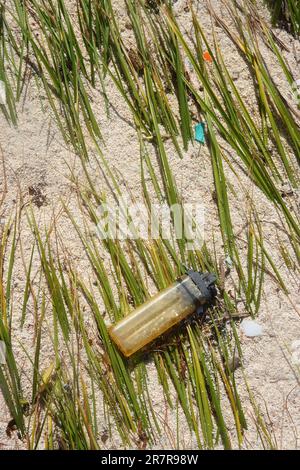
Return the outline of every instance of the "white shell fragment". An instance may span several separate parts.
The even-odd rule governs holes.
[[[5,84],[1,79],[0,82],[0,104],[7,106],[6,93],[6,89]]]
[[[241,329],[244,334],[248,337],[254,337],[261,336],[263,333],[263,327],[253,320],[249,319],[245,319],[241,322],[240,327]]]

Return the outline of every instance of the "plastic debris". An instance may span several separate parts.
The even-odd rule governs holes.
[[[195,139],[196,141],[201,143],[205,143],[205,123],[202,122],[195,125]]]
[[[5,84],[1,79],[0,82],[0,104],[7,106],[6,93],[6,89]]]
[[[207,51],[206,50],[203,54],[203,59],[206,61],[211,63],[213,60],[209,52]]]
[[[253,337],[262,336],[263,334],[263,327],[253,320],[249,319],[245,319],[241,322],[240,327],[244,334],[248,337]]]
[[[210,305],[213,301],[216,294],[216,290],[214,285],[216,278],[213,274],[196,272],[192,270],[187,270],[184,276],[136,309],[109,329],[109,333],[112,339],[126,357],[130,356],[145,346],[196,311],[200,312],[199,307],[204,307]]]

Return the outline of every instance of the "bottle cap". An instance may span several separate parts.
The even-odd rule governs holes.
[[[203,273],[195,271],[189,269],[185,271],[187,272],[186,273],[191,279],[198,288],[204,298],[211,302],[213,300],[217,293],[215,285],[216,277],[213,273]]]

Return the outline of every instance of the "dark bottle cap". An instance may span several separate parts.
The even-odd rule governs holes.
[[[186,271],[186,273],[191,279],[200,291],[202,295],[208,302],[212,302],[217,293],[215,285],[216,277],[213,273],[203,273],[194,271],[190,269]]]

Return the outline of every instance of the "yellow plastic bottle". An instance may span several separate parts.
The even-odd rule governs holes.
[[[203,274],[190,270],[185,275],[170,286],[157,294],[152,298],[110,328],[109,333],[112,339],[126,357],[131,355],[143,347],[168,330],[173,326],[197,310],[197,308],[212,301],[216,293],[214,285],[215,280],[215,276],[209,273]]]

